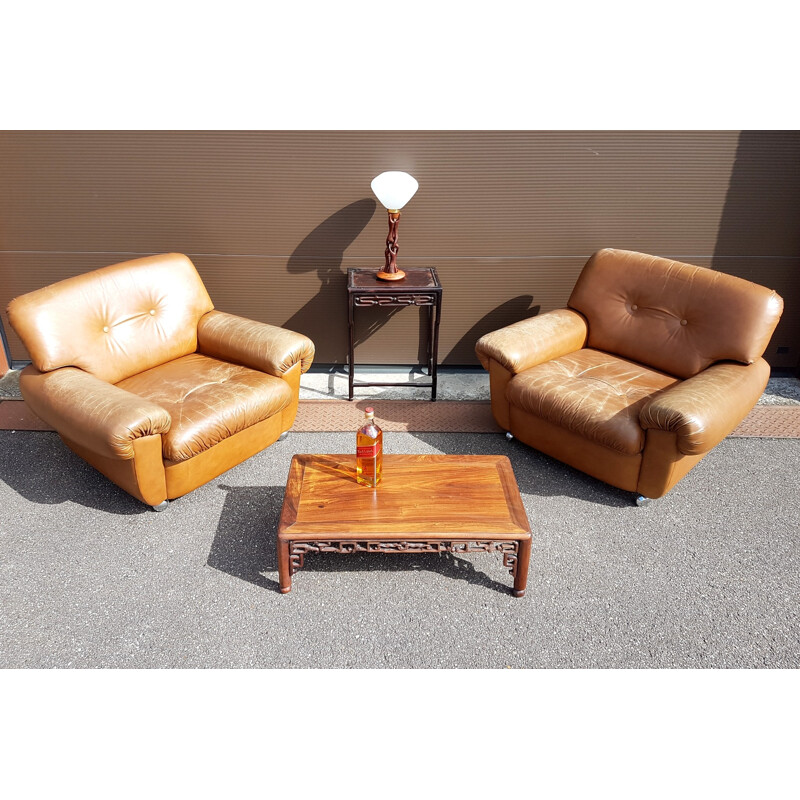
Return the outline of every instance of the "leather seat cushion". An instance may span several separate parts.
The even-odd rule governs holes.
[[[165,409],[173,419],[170,430],[162,436],[164,459],[174,462],[184,461],[209,449],[223,440],[283,410],[292,400],[291,388],[284,380],[251,369],[194,353],[163,364],[123,380],[117,386],[152,401]]]
[[[586,348],[529,369],[513,377],[507,386],[506,397],[510,404],[592,441],[624,454],[634,455],[644,450],[645,432],[639,424],[639,413],[656,394],[681,381],[667,374],[617,356]]]

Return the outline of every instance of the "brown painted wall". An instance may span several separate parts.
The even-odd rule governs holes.
[[[773,366],[796,366],[800,352],[800,141],[799,132],[276,132],[0,132],[0,307],[14,359],[28,357],[3,312],[11,297],[71,275],[144,254],[169,251],[186,252],[198,266],[217,308],[303,331],[317,342],[317,363],[343,363],[346,349],[345,268],[382,265],[387,215],[370,194],[370,179],[385,169],[403,169],[419,179],[420,189],[403,212],[399,228],[400,266],[437,266],[444,288],[439,360],[448,365],[477,364],[472,347],[480,334],[530,314],[563,306],[584,260],[602,246],[632,249],[721,269],[777,289],[786,300],[786,312],[767,353]],[[410,363],[418,357],[419,312],[409,308],[392,315],[363,315],[357,357],[363,363]]]

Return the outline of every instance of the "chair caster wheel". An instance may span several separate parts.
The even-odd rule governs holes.
[[[163,500],[160,504],[152,506],[153,510],[157,512],[163,511],[167,508],[169,504],[169,500]]]
[[[509,441],[514,439],[514,435],[509,432],[506,432],[505,435],[506,439],[509,440]]]
[[[653,500],[642,495],[637,495],[635,502],[638,507],[643,507],[649,505]]]

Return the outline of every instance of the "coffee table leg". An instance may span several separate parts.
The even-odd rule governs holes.
[[[291,591],[291,574],[289,550],[289,542],[285,541],[279,540],[277,549],[278,561],[279,583],[281,593],[287,593]]]
[[[531,539],[529,538],[524,540],[520,540],[517,556],[516,567],[514,577],[514,584],[513,595],[516,597],[524,597],[526,589],[531,549]]]

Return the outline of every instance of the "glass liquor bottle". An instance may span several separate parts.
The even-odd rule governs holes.
[[[368,406],[365,410],[365,419],[364,423],[357,432],[356,455],[357,471],[356,478],[359,483],[365,486],[375,488],[380,483],[382,467],[382,432],[379,426],[374,422],[374,409]]]

